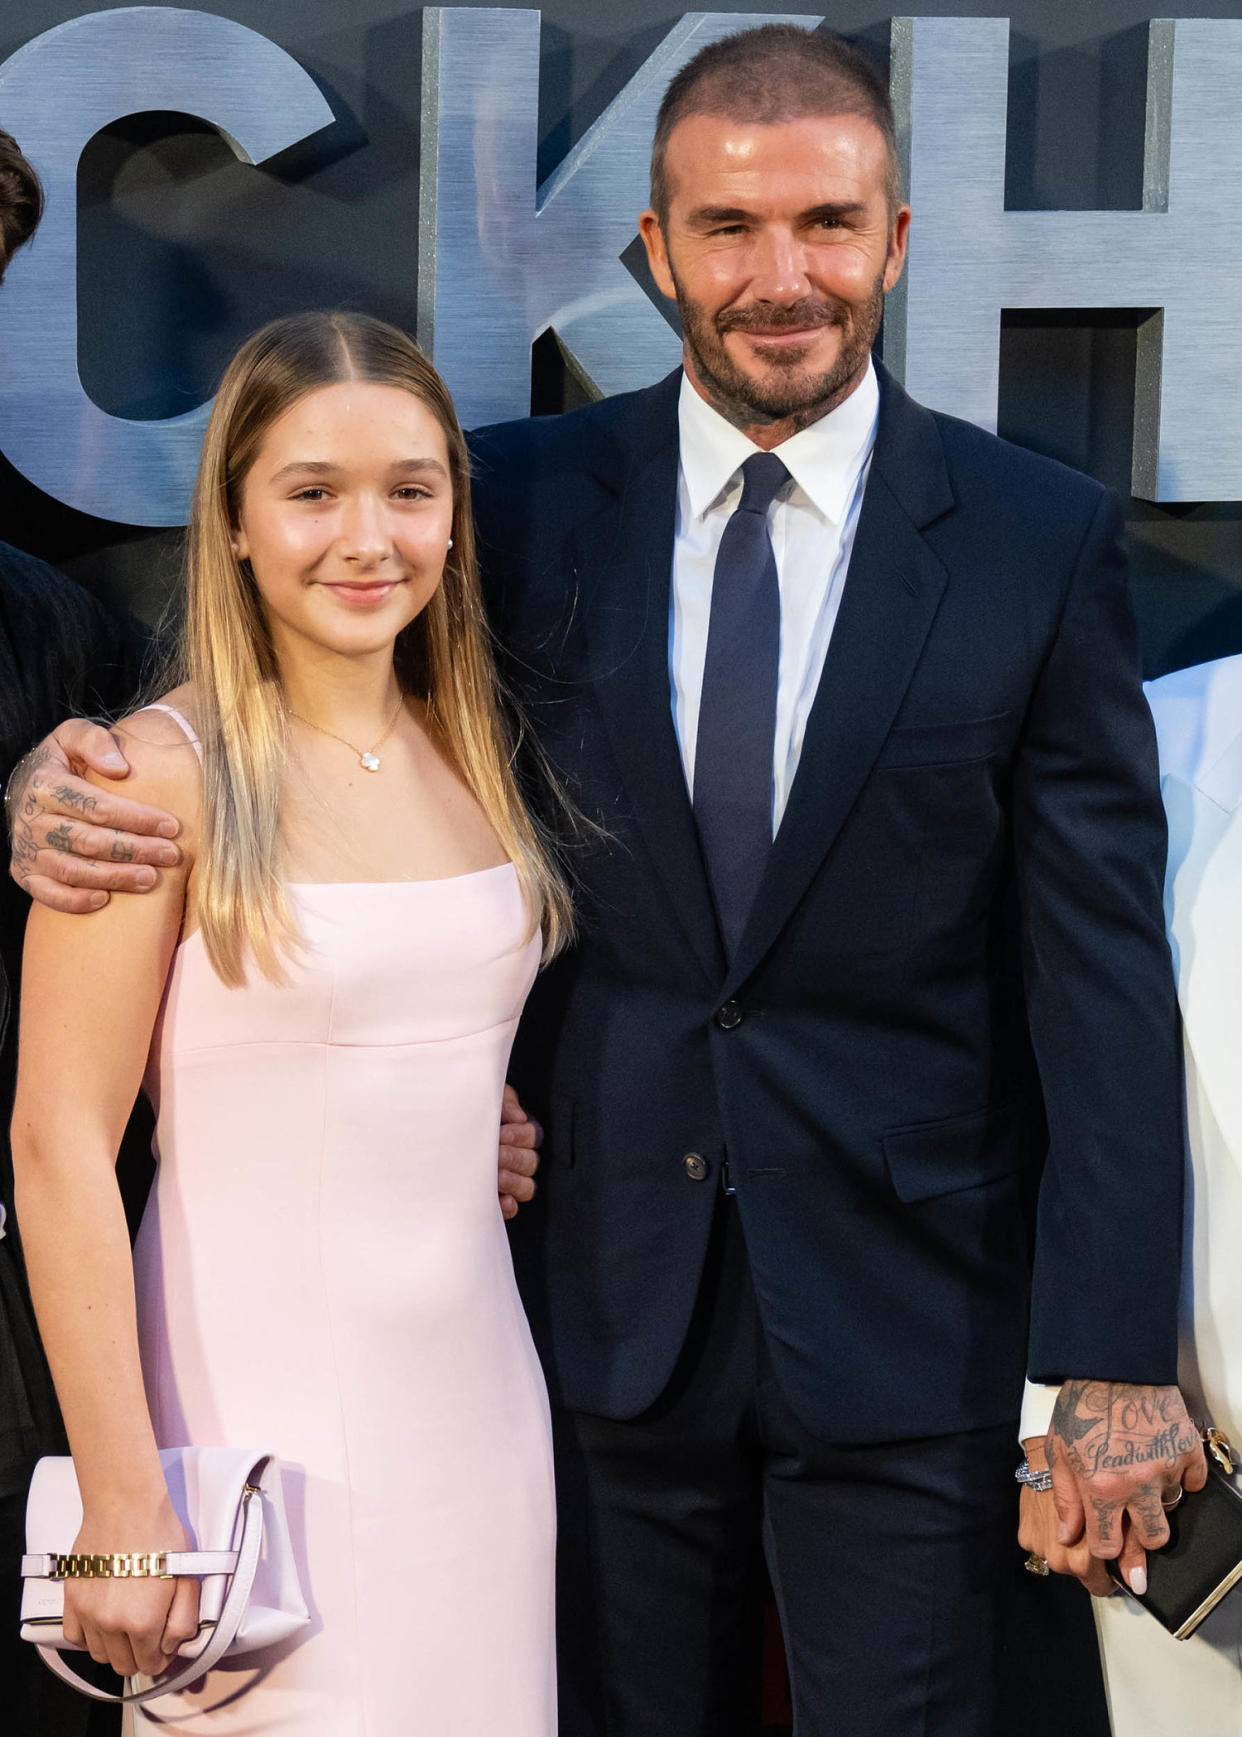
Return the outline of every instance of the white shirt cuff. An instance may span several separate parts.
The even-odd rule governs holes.
[[[1042,1438],[1047,1432],[1060,1390],[1059,1386],[1036,1384],[1026,1381],[1020,1415],[1019,1438],[1024,1443],[1034,1437]]]

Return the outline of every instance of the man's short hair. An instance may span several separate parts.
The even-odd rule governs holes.
[[[0,279],[14,251],[30,239],[42,215],[43,209],[43,194],[37,175],[11,135],[0,129]]]
[[[891,214],[901,202],[901,179],[893,111],[889,93],[877,70],[860,52],[833,33],[807,30],[797,25],[775,23],[740,32],[702,49],[671,81],[658,112],[651,161],[650,203],[662,223],[667,219],[669,195],[665,156],[671,132],[681,120],[697,113],[731,118],[768,125],[813,116],[857,115],[872,122],[884,136],[888,157],[886,193]]]

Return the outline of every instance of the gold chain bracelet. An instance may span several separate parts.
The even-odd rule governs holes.
[[[131,1578],[171,1578],[166,1568],[166,1552],[95,1554],[73,1553],[52,1555],[51,1579]]]

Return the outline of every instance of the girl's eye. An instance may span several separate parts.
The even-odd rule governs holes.
[[[394,492],[399,500],[416,500],[432,498],[430,490],[418,485],[402,485]]]
[[[319,487],[310,486],[297,492],[292,498],[301,501],[319,502],[326,498],[326,490]]]

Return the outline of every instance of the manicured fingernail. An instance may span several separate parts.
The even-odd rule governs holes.
[[[1144,1568],[1137,1566],[1130,1571],[1129,1582],[1131,1589],[1136,1596],[1143,1596],[1147,1589],[1147,1576]]]
[[[156,884],[157,877],[156,872],[152,867],[139,867],[136,876],[136,883],[139,888],[148,889]]]
[[[1070,1544],[1072,1537],[1072,1529],[1067,1521],[1059,1521],[1057,1531],[1059,1542],[1063,1544]]]
[[[100,891],[90,894],[89,903],[90,908],[95,909],[102,908],[108,901],[108,896],[105,892]]]
[[[162,837],[169,838],[175,838],[180,830],[179,823],[174,820],[167,820],[160,823],[157,828],[157,834]]]
[[[107,767],[120,770],[126,768],[126,762],[123,756],[118,753],[108,753],[103,758],[103,764]]]

